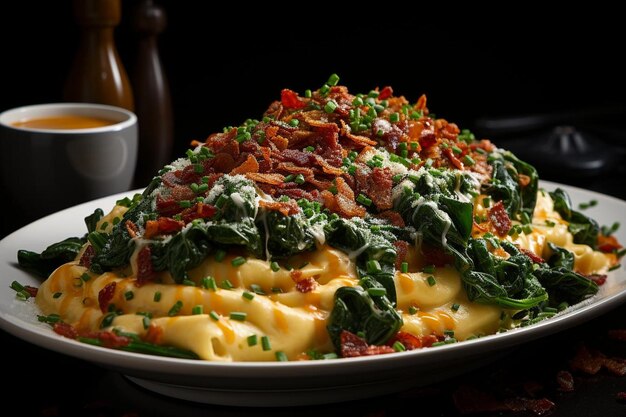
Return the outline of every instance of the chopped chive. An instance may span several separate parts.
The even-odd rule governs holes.
[[[256,294],[245,291],[242,294],[242,298],[249,300],[253,300]]]
[[[443,336],[454,337],[455,333],[454,330],[444,330],[443,334],[445,335]]]
[[[265,295],[265,293],[261,287],[257,284],[252,284],[251,283],[250,288],[254,293],[261,295]]]
[[[418,309],[414,306],[410,305],[408,311],[410,315],[412,315],[416,314],[418,311]]]
[[[432,275],[427,277],[427,282],[429,286],[434,286],[436,284],[436,280],[434,276],[433,277]]]
[[[105,328],[111,326],[117,314],[113,312],[106,314],[102,319],[100,326],[100,328]]]
[[[306,89],[304,93],[305,98],[311,98],[312,96],[312,91],[310,89]]]
[[[288,361],[288,357],[287,356],[284,352],[280,351],[275,352],[276,361],[278,361],[284,362]]]
[[[373,288],[368,288],[367,291],[370,296],[378,296],[380,297],[386,295],[386,289],[384,288],[380,288],[377,287]]]
[[[391,123],[395,123],[399,122],[400,118],[400,117],[399,113],[395,112],[396,113],[392,113],[389,117],[389,119]]]
[[[330,114],[334,112],[338,105],[337,104],[334,100],[329,100],[324,107],[324,110],[325,112]]]
[[[192,308],[192,314],[194,315],[198,315],[203,314],[203,305],[197,305]]]
[[[408,273],[408,262],[402,262],[401,267],[401,272],[404,273]]]
[[[453,145],[451,148],[453,152],[453,153],[457,154],[461,154],[462,152],[462,150],[457,146]]]
[[[465,155],[463,158],[463,162],[467,165],[471,166],[475,165],[475,161],[468,155]]]
[[[307,146],[304,150],[308,152],[312,152],[316,149],[312,146]]]
[[[403,177],[403,175],[401,174],[397,174],[392,177],[392,181],[395,183],[398,183]]]
[[[592,207],[596,206],[598,202],[596,201],[598,200],[590,200],[589,202],[585,203],[580,203],[578,207],[582,210],[585,210]]]
[[[90,280],[91,278],[91,276],[87,273],[86,272],[82,274],[81,277],[80,277],[83,282],[86,282]]]
[[[336,86],[340,78],[339,77],[336,73],[333,73],[329,78],[326,84],[330,86]]]
[[[153,299],[154,302],[159,302],[161,299],[162,293],[160,291],[156,291],[154,294]]]
[[[367,263],[367,272],[371,274],[380,272],[383,270],[382,269],[379,262],[375,260],[369,260]]]
[[[182,208],[189,208],[193,205],[192,204],[189,200],[182,200],[178,202],[178,205]]]
[[[184,279],[182,282],[183,285],[190,286],[196,286],[196,283],[193,281],[188,279]]]
[[[392,348],[395,350],[393,351],[399,352],[406,351],[406,347],[399,341],[396,341],[392,346]]]
[[[445,345],[446,344],[456,343],[457,341],[457,339],[453,337],[451,337],[444,340]]]
[[[221,283],[221,288],[228,290],[230,290],[235,287],[233,285],[228,279],[223,279]]]
[[[484,197],[482,201],[483,207],[490,207],[491,203],[491,198],[489,197]]]
[[[247,313],[243,312],[231,312],[229,316],[231,318],[229,319],[240,321],[245,321],[247,317]]]
[[[290,126],[295,127],[297,127],[299,125],[300,121],[297,119],[291,119],[289,122]]]
[[[299,174],[295,177],[294,181],[295,183],[300,185],[304,183],[305,182],[305,178],[304,178],[303,174]]]
[[[168,312],[168,316],[172,317],[178,314],[180,311],[183,305],[182,301],[178,300],[171,308]]]
[[[209,276],[202,279],[202,286],[206,289],[210,289],[214,291],[217,291],[217,285],[215,280],[213,276]]]
[[[58,299],[60,296],[61,298],[62,292],[56,292],[53,294],[53,298],[56,299]]]
[[[619,269],[621,266],[621,264],[616,264],[612,266],[607,270],[609,271],[613,271]]]
[[[358,202],[364,205],[369,207],[372,203],[372,200],[360,193],[356,200]]]
[[[378,129],[376,133],[377,136],[380,137],[384,136],[384,130],[380,129]]]
[[[292,182],[294,180],[295,176],[294,174],[290,174],[286,176],[285,175],[284,181],[285,183]]]
[[[273,293],[283,293],[283,292],[282,288],[278,287],[272,287],[271,290]]]
[[[151,320],[150,319],[148,316],[144,316],[142,319],[142,324],[144,329],[148,329],[150,325]]]
[[[210,318],[214,320],[215,321],[219,321],[220,318],[218,314],[213,310],[209,313]]]
[[[258,341],[258,338],[256,334],[254,334],[247,337],[247,345],[251,347],[257,345]]]
[[[545,220],[545,222],[546,226],[550,227],[554,227],[556,224],[556,223],[550,220]]]
[[[436,268],[435,265],[426,265],[428,266],[424,266],[422,269],[423,272],[431,274],[435,272]]]
[[[223,250],[220,249],[216,251],[214,259],[218,262],[220,262],[225,258],[226,254],[227,253]]]
[[[133,299],[134,298],[134,294],[133,291],[128,291],[124,293],[124,299],[128,301]]]
[[[238,256],[231,261],[232,266],[237,267],[238,267],[246,263],[246,258],[242,257],[243,256]]]
[[[262,335],[261,340],[262,347],[264,351],[268,351],[271,350],[271,345],[270,340],[268,336],[263,336]]]
[[[102,223],[100,227],[100,230],[104,230],[108,227],[109,223],[106,221]]]
[[[362,98],[360,97],[354,97],[356,98],[352,101],[352,105],[356,107],[364,106],[363,105],[364,103]]]
[[[351,165],[348,169],[348,173],[352,175],[354,175],[356,172],[356,167],[355,165]]]
[[[444,341],[439,341],[441,342],[436,342],[431,344],[431,347],[435,347],[442,346],[446,344]]]

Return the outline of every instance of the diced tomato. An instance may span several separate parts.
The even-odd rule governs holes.
[[[79,265],[88,268],[90,268],[92,263],[93,258],[95,255],[95,250],[92,245],[88,245],[83,252],[79,261]]]
[[[506,236],[510,229],[512,224],[510,219],[502,202],[503,201],[499,201],[491,207],[488,212],[488,216],[490,221],[498,235],[502,237]]]
[[[294,91],[287,89],[283,89],[281,92],[281,102],[284,107],[288,109],[301,109],[305,107],[306,103],[300,100],[298,96]]]
[[[378,98],[380,100],[384,100],[390,98],[393,94],[393,89],[389,86],[385,86],[380,92]]]
[[[150,246],[144,246],[139,252],[137,256],[137,275],[136,286],[141,286],[152,279],[155,273],[151,257],[151,250]]]
[[[72,339],[76,339],[78,337],[78,333],[74,327],[64,322],[58,322],[53,325],[53,331],[58,334],[64,337]]]

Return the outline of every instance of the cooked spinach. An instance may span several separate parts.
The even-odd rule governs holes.
[[[518,159],[515,155],[508,151],[495,152],[490,155],[489,160],[493,170],[491,181],[483,185],[482,192],[490,196],[497,201],[502,201],[505,208],[510,218],[517,220],[531,219],[536,203],[536,196],[538,189],[538,175],[536,170],[533,166]],[[528,183],[524,186],[520,186],[520,175],[525,175],[528,179]]]
[[[472,266],[466,267],[462,275],[463,284],[468,296],[471,301],[489,304],[496,304],[508,309],[529,309],[548,299],[548,294],[533,273],[532,261],[514,245],[508,242],[501,242],[501,246],[510,256],[506,259],[496,257],[488,251],[487,242],[483,239],[470,239],[466,259],[457,259],[457,262],[463,262]]]
[[[383,286],[371,277],[365,276],[359,281],[359,286],[353,287],[343,287],[338,289],[335,294],[335,303],[327,325],[328,332],[335,347],[340,351],[340,336],[343,329],[363,336],[368,343],[378,345],[383,344],[401,328],[403,319],[385,295],[370,295],[371,289],[383,289]]]
[[[597,249],[597,240],[600,230],[598,223],[593,219],[572,208],[572,204],[569,195],[563,190],[558,188],[554,191],[549,193],[554,203],[554,208],[561,216],[565,220],[569,222],[568,229],[573,236],[574,243],[584,244]]]
[[[308,218],[300,214],[290,216],[286,216],[277,211],[268,211],[258,217],[257,223],[257,227],[262,236],[261,239],[267,243],[267,249],[273,259],[283,259],[298,253],[311,250],[315,248],[315,237],[310,233],[311,224]]]
[[[564,301],[570,304],[577,303],[591,296],[595,295],[598,291],[598,285],[590,279],[572,270],[574,265],[574,255],[565,249],[549,243],[549,247],[553,253],[546,264],[541,265],[533,272],[539,281],[547,290],[550,294],[550,304],[556,305]]]
[[[40,253],[24,250],[19,250],[17,254],[18,264],[23,268],[30,271],[43,278],[47,278],[57,267],[63,264],[74,260],[87,240],[86,235],[82,237],[70,237],[47,247],[44,251]],[[99,208],[84,219],[89,233],[95,230],[97,222],[103,217],[103,210]]]

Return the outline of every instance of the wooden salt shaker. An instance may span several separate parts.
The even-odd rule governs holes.
[[[114,40],[114,29],[121,21],[121,0],[74,0],[74,16],[81,29],[81,40],[64,89],[64,100],[69,101],[87,102],[107,104],[122,107],[132,111],[134,107],[133,92],[127,74],[117,52]]]

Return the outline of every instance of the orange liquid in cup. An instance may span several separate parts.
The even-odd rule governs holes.
[[[53,117],[28,119],[13,123],[13,126],[34,129],[57,129],[61,130],[66,129],[83,129],[101,127],[111,125],[117,123],[117,121],[97,117],[77,115],[62,115]]]

